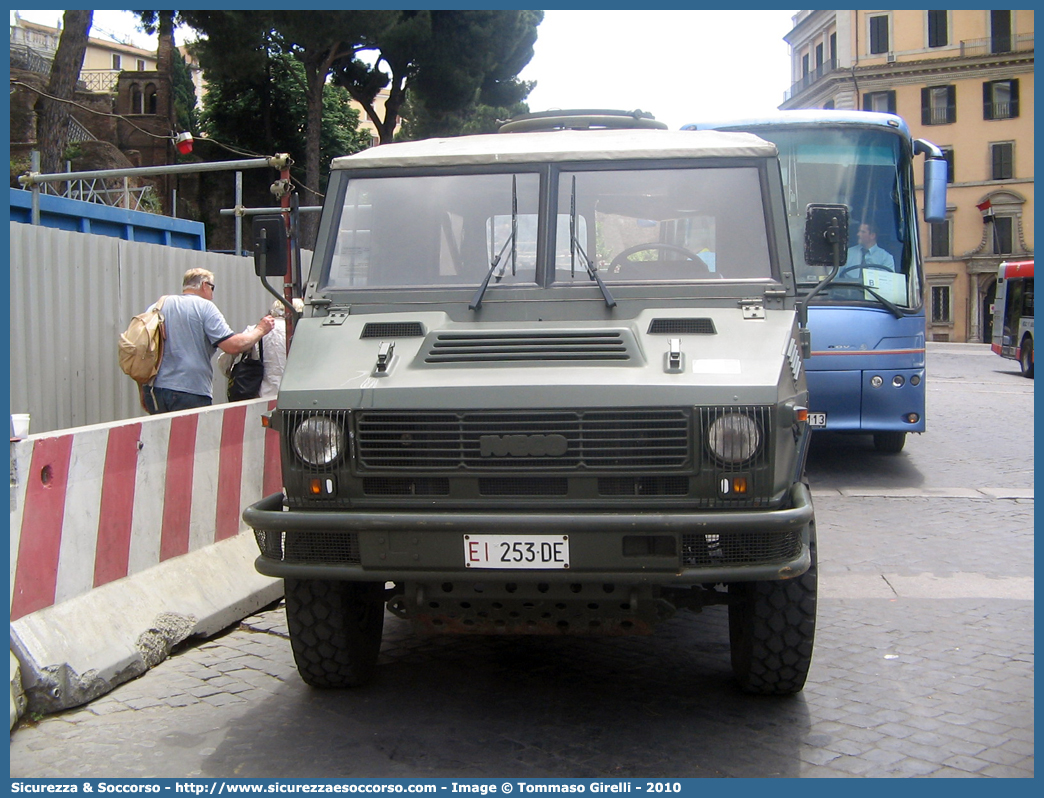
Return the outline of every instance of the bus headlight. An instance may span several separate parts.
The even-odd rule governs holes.
[[[754,456],[760,444],[760,432],[757,424],[748,416],[735,413],[729,413],[719,417],[709,425],[707,433],[707,445],[711,453],[720,461],[729,465],[745,462]]]
[[[306,463],[316,467],[329,465],[340,457],[344,449],[345,437],[343,427],[330,417],[314,414],[300,423],[293,434],[293,448],[298,457]]]

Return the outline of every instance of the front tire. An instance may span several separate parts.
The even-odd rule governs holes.
[[[384,619],[383,585],[378,583],[361,583],[319,580],[302,580],[288,578],[284,580],[287,619],[294,658],[301,678],[310,686],[320,688],[341,688],[362,686],[373,677],[380,648]]]
[[[1019,361],[1022,375],[1027,378],[1034,379],[1033,343],[1031,338],[1025,338],[1021,344]]]
[[[811,561],[809,569],[800,577],[786,580],[743,583],[733,583],[730,588],[729,616],[731,658],[734,675],[741,689],[748,693],[764,695],[792,695],[803,689],[811,662],[814,641],[817,594],[817,562],[815,524],[814,519],[809,526]]]
[[[875,450],[882,453],[893,454],[901,452],[905,444],[906,436],[906,432],[879,432],[873,434],[873,441]]]

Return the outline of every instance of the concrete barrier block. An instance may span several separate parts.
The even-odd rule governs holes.
[[[21,684],[20,667],[19,662],[12,651],[10,654],[10,670],[11,674],[10,685],[10,728],[13,728],[26,709],[26,698]]]
[[[11,623],[11,647],[21,666],[21,681],[28,711],[48,713],[84,704],[163,661],[174,646],[192,636],[211,636],[282,596],[282,581],[262,576],[252,566],[258,553],[252,533],[243,533],[192,552],[165,561],[142,572],[109,583],[74,598],[22,617]]]

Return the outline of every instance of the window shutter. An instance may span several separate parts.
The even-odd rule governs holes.
[[[930,89],[926,87],[921,89],[921,99],[922,125],[928,126],[932,124],[931,115],[931,108]]]
[[[1019,79],[1013,79],[1009,81],[1010,85],[1010,117],[1015,118],[1019,116]]]
[[[983,120],[991,120],[994,118],[993,113],[993,86],[992,82],[983,82]]]
[[[896,90],[891,90],[886,92],[887,96],[887,104],[888,112],[893,114],[897,113],[896,106]]]
[[[947,105],[946,114],[947,122],[952,123],[956,122],[956,85],[949,85],[947,88]]]

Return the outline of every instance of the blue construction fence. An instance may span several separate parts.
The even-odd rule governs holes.
[[[197,222],[40,193],[40,225],[75,232],[90,233],[143,243],[148,243],[206,252],[204,223]],[[11,222],[32,223],[32,192],[24,189],[10,188],[10,218]]]

